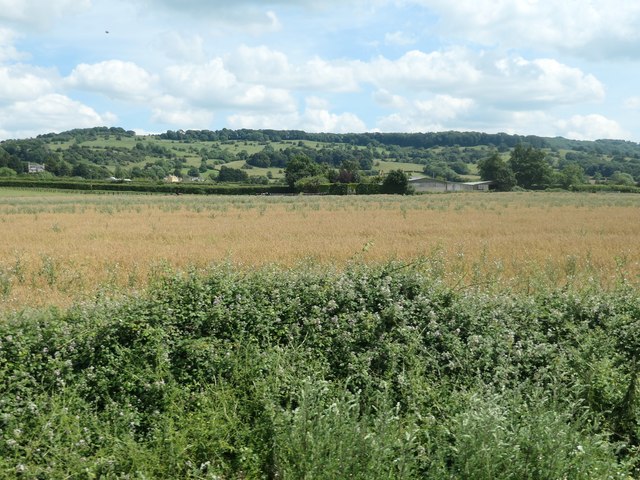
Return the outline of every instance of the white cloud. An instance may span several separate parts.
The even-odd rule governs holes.
[[[354,114],[347,112],[338,114],[330,112],[328,104],[323,100],[316,97],[309,97],[305,110],[301,113],[295,112],[287,114],[257,114],[253,113],[232,115],[227,119],[231,128],[251,128],[300,129],[311,132],[326,132],[347,133],[362,132],[366,131],[366,126],[363,121]]]
[[[521,57],[511,57],[498,60],[494,65],[496,69],[485,71],[486,81],[491,83],[484,89],[488,98],[495,102],[500,102],[505,98],[505,103],[540,104],[554,105],[559,104],[568,104],[603,100],[605,95],[604,87],[600,81],[592,75],[586,74],[579,69],[565,65],[553,59],[543,59],[527,60]]]
[[[407,100],[401,96],[390,93],[387,89],[380,89],[373,94],[373,98],[376,103],[384,107],[397,109],[401,109],[407,107]]]
[[[458,98],[447,95],[438,95],[428,100],[418,100],[406,105],[405,109],[382,118],[377,121],[377,129],[383,131],[421,132],[448,129],[452,128],[447,125],[461,123],[463,118],[475,107],[474,101],[467,98]]]
[[[442,121],[454,119],[460,115],[469,111],[475,104],[473,100],[466,98],[457,98],[446,95],[437,95],[434,99],[426,101],[415,101],[416,110],[422,115],[427,115]]]
[[[184,97],[209,103],[218,103],[227,96],[228,91],[233,88],[238,84],[237,78],[225,68],[224,63],[221,58],[216,58],[204,64],[177,65],[167,68],[162,77],[165,85],[171,92],[178,92]]]
[[[163,76],[163,80],[168,93],[176,97],[188,99],[192,104],[207,108],[228,108],[267,109],[277,112],[289,112],[295,110],[295,101],[287,90],[280,88],[272,88],[262,85],[256,85],[240,82],[236,76],[227,70],[222,59],[216,58],[205,64],[199,65],[194,64],[168,67]]]
[[[145,14],[151,11],[154,16],[164,16],[169,19],[179,17],[190,20],[193,24],[200,23],[214,25],[218,28],[226,30],[236,30],[241,29],[245,33],[256,35],[281,31],[282,25],[276,13],[272,10],[265,10],[264,2],[240,0],[230,3],[226,1],[206,0],[130,0],[138,5]],[[276,6],[279,2],[269,2],[268,6]]]
[[[326,102],[315,97],[307,98],[307,105],[301,119],[302,128],[314,132],[328,132],[347,133],[362,132],[366,130],[364,122],[355,115],[347,112],[339,114],[332,113],[328,110],[329,106]]]
[[[17,50],[14,45],[15,40],[17,36],[16,33],[9,29],[0,27],[0,62],[20,60],[25,59],[28,55]]]
[[[19,101],[5,107],[0,108],[0,130],[5,137],[19,138],[30,137],[46,132],[58,132],[75,128],[86,128],[98,126],[111,126],[116,124],[118,118],[110,113],[100,114],[88,106],[60,94],[48,94],[32,100],[26,101]]]
[[[361,68],[363,81],[369,80],[381,89],[391,91],[401,88],[419,92],[438,92],[473,98],[480,102],[496,103],[504,106],[513,105],[550,105],[578,103],[588,101],[601,101],[604,97],[604,86],[592,75],[586,74],[577,68],[570,67],[552,59],[527,60],[521,57],[499,57],[486,53],[479,54],[463,48],[425,53],[414,49],[396,60],[391,60],[381,57]]]
[[[168,95],[164,95],[154,100],[152,106],[152,121],[161,124],[168,124],[176,126],[182,129],[209,129],[213,119],[213,113],[209,110],[190,107],[184,101]]]
[[[79,64],[66,79],[66,84],[71,87],[101,93],[113,98],[137,101],[146,101],[152,96],[155,80],[147,71],[133,63],[116,60],[109,60],[94,64]]]
[[[568,118],[559,118],[546,111],[538,110],[528,111],[500,112],[487,112],[485,119],[486,123],[482,131],[494,132],[501,131],[512,134],[548,136],[560,136],[580,140],[593,140],[607,138],[621,139],[628,138],[630,134],[621,127],[618,122],[598,114],[580,115],[574,115]]]
[[[80,13],[91,7],[91,0],[0,0],[0,20],[8,21],[13,24],[17,23],[26,26],[40,28],[48,27],[61,17]]]
[[[397,60],[390,60],[381,56],[362,67],[361,78],[365,80],[369,79],[375,84],[383,88],[401,86],[416,90],[427,90],[449,88],[454,85],[467,84],[473,84],[481,79],[482,74],[473,64],[468,51],[459,48],[442,51],[436,51],[427,53],[417,50],[409,51]]]
[[[374,97],[378,103],[401,102],[400,92],[445,94],[460,97],[471,97],[482,103],[499,105],[503,108],[518,110],[525,106],[535,107],[601,101],[604,97],[604,86],[596,77],[553,59],[538,59],[528,60],[520,56],[499,56],[493,53],[480,53],[461,47],[426,53],[418,50],[412,50],[394,60],[380,56],[368,62],[356,60],[327,60],[317,57],[300,64],[292,64],[286,54],[263,45],[259,47],[242,46],[223,60],[215,59],[215,69],[210,65],[209,70],[216,70],[215,78],[206,83],[229,79],[283,89],[341,93],[356,93],[366,84],[374,84],[378,92]],[[192,81],[203,75],[210,78],[214,73],[190,72],[188,76]]]
[[[278,82],[291,76],[293,68],[290,64],[288,58],[284,53],[273,50],[266,46],[250,47],[242,45],[232,54],[228,55],[225,64],[231,70],[245,81],[252,82],[260,81],[269,83]]]
[[[556,124],[558,129],[562,132],[561,135],[568,138],[585,140],[608,139],[622,139],[630,137],[630,133],[626,131],[615,121],[598,114],[584,115],[575,115],[567,120],[559,120]]]
[[[132,0],[138,3],[167,8],[174,11],[193,12],[203,14],[215,15],[221,13],[219,11],[258,7],[264,8],[265,3],[269,6],[278,6],[301,7],[309,8],[316,11],[329,8],[331,4],[344,3],[339,0],[326,0],[323,2],[317,2],[317,0],[271,0],[267,3],[262,0],[236,0],[231,4],[226,0]]]
[[[568,51],[592,58],[625,57],[638,57],[640,52],[636,46],[640,36],[637,26],[640,21],[640,3],[626,0],[565,0],[561,2],[553,0],[459,0],[455,2],[448,0],[407,0],[407,2],[423,5],[441,16],[441,30],[449,35],[473,40],[488,45],[499,44],[504,47],[551,48],[561,51]]]
[[[171,60],[175,60],[181,62],[189,62],[198,63],[204,61],[205,57],[204,48],[204,38],[200,35],[189,35],[174,31],[171,31],[160,34],[154,43],[157,51],[162,53]]]
[[[53,74],[47,70],[21,65],[13,65],[9,66],[0,66],[0,104],[23,100],[31,99],[53,91],[54,89]]]
[[[312,58],[300,65],[292,65],[285,54],[265,46],[253,47],[242,46],[233,54],[228,56],[225,61],[225,65],[239,78],[247,82],[255,82],[274,87],[278,87],[305,90],[318,90],[328,92],[353,92],[359,89],[358,73],[358,62],[338,61],[327,61],[317,57]]]

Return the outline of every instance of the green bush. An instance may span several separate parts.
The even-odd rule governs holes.
[[[446,287],[430,268],[391,263],[377,266],[352,265],[341,273],[311,269],[239,271],[228,266],[213,267],[205,274],[184,274],[158,278],[148,296],[90,306],[85,303],[69,310],[26,311],[5,316],[0,322],[0,478],[279,478],[629,478],[637,474],[640,407],[636,398],[637,362],[640,352],[640,294],[626,284],[611,292],[561,290],[526,294],[488,294],[480,290],[461,291]]]
[[[263,185],[241,184],[222,185],[192,184],[185,183],[177,184],[146,182],[115,182],[80,180],[57,180],[39,181],[27,179],[0,179],[0,187],[39,188],[89,191],[126,192],[141,192],[175,194],[199,194],[232,195],[284,194],[292,193],[291,189],[283,185]]]
[[[627,185],[605,184],[583,184],[581,185],[571,185],[570,190],[578,192],[589,192],[593,193],[600,192],[611,192],[634,193],[640,193],[640,187]]]

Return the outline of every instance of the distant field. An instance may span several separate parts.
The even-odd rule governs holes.
[[[304,262],[341,265],[351,261],[382,262],[392,258],[418,262],[456,286],[484,284],[502,289],[527,289],[534,285],[563,285],[571,282],[603,289],[620,281],[637,281],[640,270],[640,224],[637,220],[640,196],[616,194],[525,193],[347,197],[178,197],[164,196],[64,194],[0,189],[0,298],[5,309],[45,305],[64,305],[100,291],[107,294],[143,289],[148,282],[174,269],[203,268],[212,263],[231,262],[247,267],[272,263],[293,265]]]
[[[409,174],[422,175],[423,170],[425,166],[421,165],[412,163],[398,162],[384,161],[378,160],[374,162],[374,169],[379,170],[382,172],[386,173],[392,170],[397,170],[399,169]]]
[[[283,179],[285,176],[283,168],[276,167],[264,168],[257,167],[253,167],[245,170],[249,176],[266,176],[270,171],[273,179]],[[245,160],[239,160],[237,161],[229,162],[223,165],[232,168],[241,169],[245,164]],[[219,170],[222,165],[218,165],[216,170]]]

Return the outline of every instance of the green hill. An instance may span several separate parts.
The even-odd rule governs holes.
[[[589,177],[604,181],[617,173],[627,174],[632,183],[640,180],[640,144],[618,140],[582,141],[554,138],[473,132],[389,133],[340,134],[324,133],[311,133],[295,130],[206,130],[168,131],[162,134],[141,136],[121,128],[96,127],[42,135],[35,138],[0,141],[0,176],[27,174],[30,163],[44,165],[47,173],[40,176],[80,177],[88,179],[103,179],[109,177],[158,180],[170,174],[207,180],[215,179],[221,165],[245,170],[251,183],[277,183],[283,181],[283,170],[292,158],[303,155],[338,172],[342,169],[359,171],[362,176],[375,176],[399,168],[412,175],[423,174],[449,180],[477,179],[477,162],[497,151],[506,159],[516,144],[526,144],[543,151],[550,166],[558,172],[571,163],[579,165]]]

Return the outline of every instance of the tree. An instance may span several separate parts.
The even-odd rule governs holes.
[[[561,184],[563,188],[568,189],[574,185],[579,185],[584,183],[584,169],[577,164],[573,163],[565,166],[560,173],[559,179]]]
[[[0,177],[5,177],[16,176],[17,174],[18,173],[14,170],[7,167],[0,167]]]
[[[302,178],[307,177],[311,177],[324,174],[323,168],[318,164],[314,162],[308,157],[304,155],[298,155],[291,159],[288,163],[285,170],[285,178],[287,183],[290,187],[294,187],[295,183]]]
[[[222,165],[216,181],[223,182],[243,182],[247,181],[249,177],[246,171],[229,167]]]
[[[552,173],[550,165],[546,161],[544,152],[529,146],[525,146],[522,144],[517,144],[511,154],[509,164],[514,174],[518,185],[524,188],[543,187],[551,183]]]
[[[462,181],[461,177],[443,161],[436,161],[427,163],[423,169],[423,173],[431,177],[451,181]]]
[[[347,159],[342,162],[340,169],[336,177],[336,181],[339,183],[356,183],[360,181],[360,175],[358,170],[360,165],[356,160],[351,159]]]
[[[327,183],[326,177],[319,175],[320,176],[304,177],[296,181],[294,185],[295,190],[299,192],[310,193],[318,193],[322,185]]]
[[[616,170],[609,178],[609,182],[618,185],[625,185],[632,186],[636,184],[635,180],[630,174],[621,172]]]
[[[482,180],[496,182],[496,189],[502,191],[510,191],[516,184],[515,176],[509,165],[501,157],[496,151],[490,156],[478,162],[478,168]]]
[[[405,172],[399,169],[397,170],[393,170],[388,173],[383,182],[383,187],[382,189],[384,193],[405,194],[410,192],[409,181],[408,183],[409,178]]]

